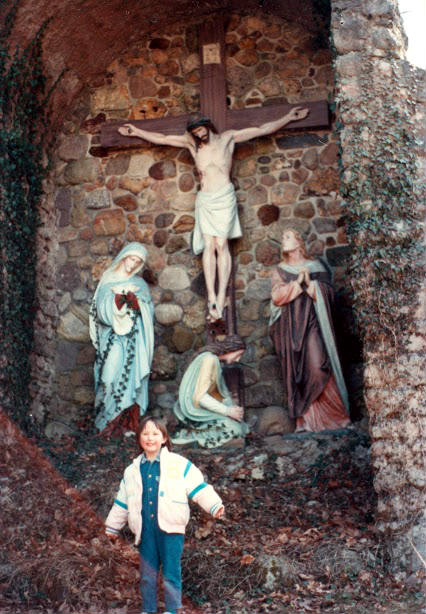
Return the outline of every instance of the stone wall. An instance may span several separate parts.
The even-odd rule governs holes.
[[[371,428],[372,444],[372,461],[375,474],[374,485],[378,495],[377,525],[389,543],[393,564],[420,567],[426,558],[426,402],[426,295],[424,283],[417,288],[417,309],[413,310],[412,333],[405,341],[404,349],[396,355],[393,343],[384,345],[378,337],[365,354],[365,395]],[[343,181],[350,181],[352,165],[359,162],[353,146],[355,134],[368,130],[368,147],[378,150],[379,140],[388,138],[385,131],[376,130],[374,114],[366,130],[366,116],[360,107],[368,96],[376,97],[384,103],[381,92],[396,84],[390,95],[395,109],[413,107],[411,122],[406,124],[406,130],[418,138],[418,181],[424,183],[426,164],[424,145],[426,108],[425,73],[410,66],[404,61],[405,43],[396,1],[370,1],[361,3],[350,0],[336,0],[333,4],[332,30],[336,52],[336,65],[338,117],[342,125],[340,136],[343,149]],[[367,60],[369,64],[369,91],[366,91],[364,76]],[[405,240],[402,223],[400,234],[395,237],[403,248]],[[419,213],[425,215],[424,199],[417,202]],[[398,330],[394,334],[399,338],[404,337],[407,332]],[[406,291],[401,280],[401,294]],[[407,101],[408,95],[414,99],[414,103]]]
[[[53,312],[43,315],[56,330],[55,350],[47,346],[56,385],[50,402],[39,390],[36,371],[34,411],[48,416],[47,433],[52,436],[93,417],[93,353],[88,334],[88,309],[98,278],[120,248],[128,241],[139,241],[147,247],[149,256],[145,273],[155,305],[156,346],[151,385],[152,406],[166,410],[172,407],[184,365],[193,351],[203,346],[205,306],[201,260],[191,255],[190,240],[194,222],[194,203],[198,182],[192,159],[186,151],[173,148],[148,146],[128,153],[107,153],[100,148],[97,131],[102,120],[116,118],[150,118],[196,111],[199,106],[199,62],[196,24],[179,24],[163,32],[154,33],[117,60],[87,88],[59,135],[54,170],[57,229],[48,252],[56,267],[56,297],[46,296]],[[344,259],[348,251],[339,197],[338,146],[332,130],[283,133],[236,146],[233,173],[244,237],[235,242],[238,331],[247,341],[246,398],[249,409],[285,404],[278,368],[268,335],[270,273],[279,259],[279,240],[285,225],[296,225],[308,234],[311,253],[326,258],[335,271],[340,300],[339,334],[347,373],[356,390],[360,365],[351,334]],[[315,38],[299,26],[275,17],[260,14],[254,17],[231,16],[226,34],[229,105],[234,108],[279,102],[295,103],[319,99],[333,99],[333,82],[330,51],[317,48]]]
[[[46,421],[46,411],[55,395],[56,388],[54,363],[57,346],[57,335],[56,331],[59,313],[56,280],[57,267],[56,258],[58,247],[56,220],[55,198],[56,188],[52,181],[46,180],[43,187],[44,199],[39,212],[40,218],[40,227],[37,235],[36,252],[37,298],[38,308],[34,323],[34,343],[31,364],[33,376],[30,383],[30,393],[33,400],[31,410],[31,416],[39,425]]]

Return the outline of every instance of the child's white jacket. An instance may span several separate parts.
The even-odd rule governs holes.
[[[160,477],[158,495],[158,523],[160,528],[167,533],[185,533],[185,528],[189,520],[189,508],[188,499],[192,499],[207,512],[213,515],[222,504],[222,500],[211,486],[205,483],[200,470],[187,459],[180,455],[170,452],[165,445],[160,452]],[[106,520],[106,532],[116,534],[128,523],[130,530],[134,533],[136,546],[140,543],[142,530],[142,480],[140,470],[141,454],[126,468],[113,505]]]

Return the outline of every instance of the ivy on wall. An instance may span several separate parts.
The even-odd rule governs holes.
[[[36,310],[36,261],[35,246],[38,217],[37,211],[42,194],[42,182],[46,171],[43,160],[44,136],[47,132],[47,101],[41,56],[42,28],[26,49],[11,51],[8,41],[15,19],[19,2],[15,0],[10,8],[0,32],[0,261],[1,302],[0,311],[2,330],[0,339],[1,371],[0,390],[2,403],[22,427],[29,429],[30,423],[28,416],[30,374],[31,370],[30,357],[33,341],[33,322]]]
[[[313,10],[313,18],[316,25],[316,34],[313,43],[318,49],[329,49],[330,30],[331,10],[331,4],[330,0],[313,0],[312,4]]]
[[[342,115],[349,115],[353,118],[347,126],[339,124],[338,128],[343,130],[344,148],[350,159],[342,170],[341,192],[344,200],[348,241],[353,248],[351,257],[350,272],[356,315],[366,352],[379,352],[384,360],[393,360],[406,345],[410,335],[415,329],[415,314],[418,304],[419,292],[425,276],[423,239],[424,233],[422,203],[422,188],[418,180],[417,155],[419,144],[416,140],[413,116],[416,102],[413,93],[402,88],[401,65],[391,59],[387,60],[390,75],[380,74],[367,56],[361,60],[362,70],[359,77],[363,100],[355,108],[350,108],[351,102],[340,94],[337,99]]]

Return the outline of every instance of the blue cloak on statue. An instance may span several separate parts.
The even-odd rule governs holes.
[[[225,415],[221,415],[202,406],[202,398],[204,394],[209,393],[228,407],[234,405],[231,395],[226,385],[219,359],[215,354],[205,351],[195,357],[186,370],[182,379],[179,389],[179,396],[174,406],[174,413],[183,426],[172,438],[172,443],[179,445],[196,442],[200,447],[213,448],[223,445],[232,439],[245,437],[249,430],[248,425],[244,422],[239,422]]]
[[[147,256],[146,250],[141,244],[133,242],[123,248],[103,275],[97,287],[90,310],[90,335],[96,350],[96,358],[94,367],[95,387],[95,407],[98,412],[94,423],[100,431],[123,411],[136,403],[140,408],[140,415],[145,414],[148,404],[148,382],[153,355],[154,343],[153,320],[153,307],[148,286],[144,280],[137,275],[143,266]],[[137,297],[138,309],[131,309],[125,305],[120,308],[116,305],[115,295],[131,292]],[[127,256],[136,256],[142,261],[130,274],[116,269]]]

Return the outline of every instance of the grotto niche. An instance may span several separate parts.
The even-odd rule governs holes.
[[[424,73],[405,62],[405,42],[396,1],[332,0],[329,5],[311,0],[301,10],[298,2],[171,2],[167,15],[159,16],[148,2],[124,11],[117,0],[106,7],[96,0],[85,11],[86,28],[79,27],[81,15],[72,2],[21,1],[8,40],[23,47],[32,40],[48,17],[41,41],[43,66],[48,86],[56,83],[49,102],[50,167],[44,178],[38,208],[40,224],[34,237],[35,305],[32,330],[29,391],[5,389],[4,407],[29,407],[16,396],[29,393],[31,409],[20,423],[23,429],[49,442],[91,431],[94,419],[93,349],[89,336],[89,308],[98,280],[120,250],[129,242],[142,243],[148,254],[144,275],[155,307],[155,350],[149,387],[151,410],[173,422],[172,410],[188,359],[206,343],[205,296],[201,261],[190,252],[198,174],[187,150],[144,143],[105,143],[105,128],[115,122],[182,118],[200,112],[199,25],[224,13],[226,104],[230,112],[286,105],[309,105],[323,100],[328,108],[325,122],[282,131],[236,145],[232,171],[243,235],[233,242],[235,314],[237,331],[247,345],[243,368],[246,417],[256,438],[280,437],[291,450],[294,425],[284,410],[286,402],[277,358],[268,334],[271,275],[279,260],[282,230],[294,226],[305,235],[312,257],[323,259],[333,272],[337,301],[336,333],[355,429],[369,439],[376,505],[374,521],[394,561],[408,569],[417,569],[426,558],[425,501],[425,369],[424,206],[420,179],[425,157],[419,142],[426,103],[421,89]],[[6,324],[13,322],[12,309],[4,312]],[[17,361],[16,351],[5,359]]]

